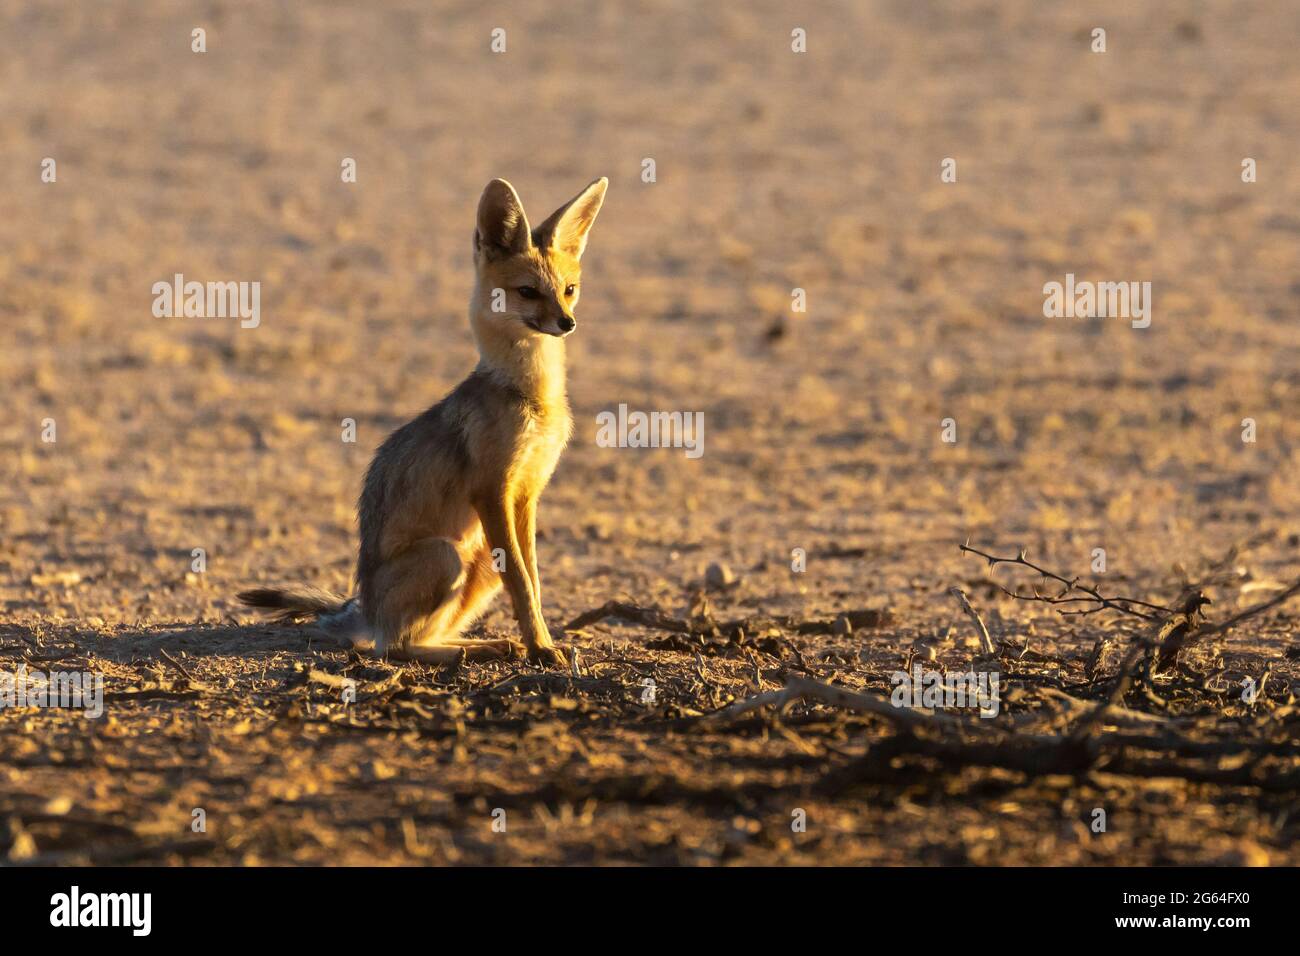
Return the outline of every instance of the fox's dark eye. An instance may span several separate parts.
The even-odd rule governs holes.
[[[517,288],[518,294],[523,298],[529,300],[534,300],[540,298],[540,294],[536,288],[532,286],[521,286]]]
[[[565,289],[565,293],[566,297],[570,297],[574,295],[576,291],[576,286],[573,284],[569,284]]]

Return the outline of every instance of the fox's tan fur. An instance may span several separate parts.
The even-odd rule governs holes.
[[[252,590],[239,595],[250,606],[279,609],[284,617],[315,614],[323,628],[352,642],[398,658],[442,662],[464,654],[471,658],[511,656],[524,648],[531,659],[563,664],[564,656],[554,644],[543,616],[535,541],[538,500],[573,429],[565,387],[565,336],[574,329],[581,255],[608,185],[602,177],[532,230],[515,190],[503,179],[489,182],[480,200],[473,246],[477,280],[470,305],[470,320],[480,355],[478,368],[443,400],[388,436],[370,464],[359,501],[360,545],[356,573],[359,597],[348,601],[310,587]],[[510,595],[523,642],[465,640],[460,636],[503,585]],[[494,290],[504,290],[504,311],[494,311]]]

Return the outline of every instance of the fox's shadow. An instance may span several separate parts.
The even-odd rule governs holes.
[[[213,657],[233,657],[248,660],[269,659],[284,653],[309,655],[313,651],[347,652],[306,625],[261,622],[209,624],[177,623],[130,627],[110,632],[80,628],[73,624],[64,629],[42,628],[39,633],[24,625],[14,624],[0,626],[0,659],[11,657],[38,660],[91,654],[108,661],[127,664],[148,660],[164,660],[163,653],[194,658]]]

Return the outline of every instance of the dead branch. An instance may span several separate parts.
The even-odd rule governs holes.
[[[160,653],[164,660],[171,665],[188,681],[192,684],[200,683],[188,671],[181,663],[174,658],[164,649],[160,649]]]
[[[1061,704],[1068,716],[1081,718],[1087,720],[1097,715],[1095,719],[1104,718],[1106,723],[1121,727],[1149,729],[1169,724],[1169,719],[1159,715],[1134,710],[1118,705],[1110,705],[1108,711],[1103,714],[1098,714],[1099,710],[1108,706],[1109,702],[1094,702],[1082,700],[1053,687],[1045,686],[1038,689],[1039,693]]]
[[[1119,708],[1125,695],[1132,684],[1133,678],[1151,642],[1137,639],[1130,648],[1115,679],[1115,683],[1107,699],[1100,704],[1079,723],[1071,734],[1071,740],[1082,741],[1095,729],[1100,727],[1114,709]]]
[[[1282,604],[1300,594],[1300,577],[1286,589],[1267,601],[1254,606],[1220,623],[1200,629],[1195,636],[1198,641],[1206,637],[1225,632],[1246,620]]]
[[[728,720],[765,706],[779,709],[798,699],[809,699],[833,706],[880,716],[894,724],[910,730],[918,728],[955,728],[963,726],[962,722],[946,714],[920,709],[898,707],[881,697],[856,692],[826,684],[798,675],[789,675],[784,688],[758,694],[737,702],[722,710],[705,716],[707,719]]]
[[[1096,603],[1096,607],[1084,610],[1059,612],[1075,615],[1096,613],[1103,610],[1111,610],[1150,621],[1160,621],[1173,612],[1169,608],[1132,598],[1117,596],[1104,596],[1096,587],[1081,584],[1078,577],[1067,578],[1027,560],[1027,552],[1023,547],[1015,558],[996,556],[969,546],[969,542],[958,546],[961,551],[977,555],[985,559],[991,569],[1000,564],[1020,565],[1037,573],[1045,579],[1060,583],[1064,589],[1059,595],[1045,595],[1035,589],[1034,595],[1024,595],[995,583],[997,587],[1009,596],[1019,600],[1034,601],[1055,605],[1082,603]],[[1136,609],[1142,607],[1159,612],[1159,616]]]

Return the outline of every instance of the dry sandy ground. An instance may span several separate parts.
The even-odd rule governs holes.
[[[102,720],[36,709],[0,711],[0,856],[16,861],[196,862],[1119,863],[1300,861],[1296,807],[1298,602],[1281,606],[1200,653],[1200,669],[1127,700],[1206,740],[1251,740],[1254,750],[1201,759],[1196,772],[1039,772],[904,754],[853,773],[891,724],[826,706],[703,724],[697,716],[801,674],[882,693],[917,638],[933,638],[939,668],[971,667],[969,628],[946,589],[963,585],[997,637],[1042,653],[1005,661],[1004,725],[1046,707],[1045,686],[1096,699],[1083,662],[1099,635],[1135,633],[1113,614],[1065,618],[982,585],[987,569],[956,546],[967,539],[1156,603],[1173,601],[1185,580],[1208,585],[1218,621],[1300,576],[1300,97],[1300,7],[1286,3],[921,3],[557,4],[52,2],[2,2],[0,41],[0,380],[0,665],[103,670],[111,694]],[[489,177],[510,178],[535,220],[602,173],[611,190],[589,246],[569,383],[578,431],[542,504],[541,570],[552,627],[620,596],[684,619],[710,562],[726,562],[741,580],[709,598],[716,618],[789,617],[761,648],[721,639],[699,649],[640,624],[608,619],[564,636],[583,661],[577,678],[515,665],[407,671],[309,646],[300,629],[258,625],[231,597],[248,583],[304,580],[346,590],[353,552],[353,501],[370,452],[389,430],[443,395],[475,361],[465,314],[473,208]],[[617,407],[705,412],[705,453],[598,447],[595,415]],[[1153,282],[1153,323],[1043,317],[1043,284],[1079,279]],[[186,278],[261,282],[261,320],[154,318],[152,284]],[[879,627],[801,636],[796,623],[864,608],[892,611]],[[1271,675],[1255,705],[1206,691],[1251,676]],[[311,670],[359,682],[352,707]],[[501,603],[484,620],[487,633],[513,627]],[[1094,26],[1108,29],[1108,52],[1089,52]],[[996,580],[1030,586],[1034,577],[999,567]],[[791,53],[792,28],[807,29],[808,53]],[[1107,573],[1090,575],[1092,549],[1106,549]],[[492,28],[507,29],[506,53],[489,52]],[[342,158],[356,158],[358,182],[340,182]],[[957,159],[957,183],[939,181],[944,157]],[[57,160],[57,183],[41,183],[42,158]],[[190,30],[202,26],[208,52],[190,52]],[[1257,160],[1258,182],[1242,183],[1242,158]],[[192,809],[207,811],[207,834],[191,832]],[[793,288],[806,290],[807,313],[791,314]],[[1090,831],[1094,808],[1108,810],[1106,833]],[[942,419],[956,420],[957,443],[941,442]],[[356,444],[341,441],[342,419],[357,421]]]

